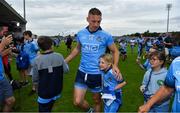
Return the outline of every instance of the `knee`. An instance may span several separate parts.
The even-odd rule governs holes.
[[[14,96],[12,97],[10,97],[5,100],[5,104],[9,106],[13,105],[15,103],[15,99]]]
[[[101,97],[93,97],[94,103],[97,104],[101,104]]]
[[[78,99],[75,98],[73,102],[74,105],[76,106],[80,106],[82,102],[82,100]]]

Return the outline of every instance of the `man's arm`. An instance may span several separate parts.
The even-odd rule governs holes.
[[[149,111],[152,106],[156,103],[160,102],[167,97],[171,95],[174,91],[174,89],[167,86],[163,86],[154,94],[156,95],[153,95],[151,99],[145,104],[139,107],[139,109],[138,113],[145,113]]]
[[[122,76],[118,67],[119,57],[119,52],[115,44],[111,44],[113,45],[108,46],[109,50],[112,52],[113,58],[113,65],[112,70],[113,68],[113,72],[116,76],[120,76],[117,78],[120,78],[121,80]]]
[[[13,51],[12,50],[11,48],[7,48],[7,49],[2,50],[1,55],[4,56],[9,54]]]
[[[80,42],[79,44],[78,41],[76,46],[70,54],[69,56],[65,58],[65,62],[68,63],[80,53],[80,49],[81,47]]]

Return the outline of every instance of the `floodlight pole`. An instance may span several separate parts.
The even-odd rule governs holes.
[[[26,15],[25,4],[25,0],[23,0],[23,4],[24,14],[24,18],[26,21]]]
[[[169,26],[169,12],[172,6],[172,4],[167,4],[166,7],[168,11],[167,20],[167,32],[168,34]]]

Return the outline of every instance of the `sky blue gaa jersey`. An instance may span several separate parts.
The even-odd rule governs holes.
[[[27,53],[29,56],[30,63],[32,64],[32,63],[34,59],[37,55],[37,50],[38,52],[39,48],[37,44],[34,40],[30,41],[26,41],[24,46],[23,51]]]
[[[79,69],[84,72],[90,74],[100,74],[99,65],[99,57],[103,54],[105,53],[106,47],[112,45],[114,42],[112,36],[100,28],[95,32],[89,32],[88,27],[85,28],[78,32],[77,37],[77,42],[80,43],[81,47],[81,59]]]
[[[151,68],[150,60],[148,59],[147,58],[143,65],[143,67],[147,70]]]
[[[142,48],[143,46],[144,39],[143,38],[139,38],[139,36],[137,40],[138,45],[138,49]]]
[[[110,90],[114,90],[115,87],[120,83],[124,81],[125,80],[122,80],[118,81],[115,77],[115,76],[112,71],[112,69],[108,70],[108,71],[104,73],[105,72],[102,73],[103,79],[103,89],[104,91],[107,87],[109,91],[107,92],[110,92]],[[119,92],[122,90],[120,89],[115,92]]]
[[[169,86],[170,87],[175,88],[175,95],[173,104],[172,108],[172,112],[180,112],[180,57],[178,57],[174,60],[173,61],[170,66],[165,80],[165,85]]]

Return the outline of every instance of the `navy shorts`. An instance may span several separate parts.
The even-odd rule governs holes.
[[[88,74],[83,72],[79,70],[78,69],[75,81],[75,88],[86,89],[88,88],[90,91],[95,93],[97,92],[101,92],[102,88],[101,86],[102,82],[101,74]]]
[[[0,103],[1,105],[4,101],[6,99],[13,96],[13,92],[12,88],[10,84],[6,78],[2,79],[4,80],[0,80]]]

